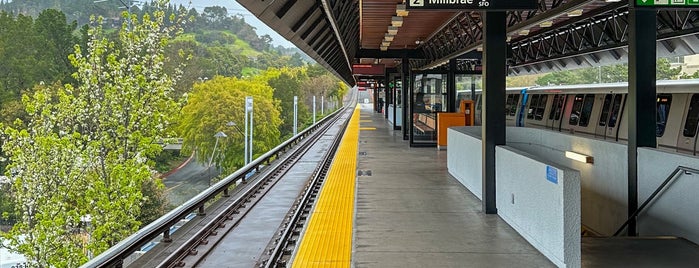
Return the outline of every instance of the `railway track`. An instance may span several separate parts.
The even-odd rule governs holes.
[[[263,255],[258,258],[258,266],[275,267],[288,261],[305,219],[318,193],[350,116],[355,105],[354,101],[315,126],[313,131],[308,131],[301,134],[293,141],[288,141],[253,162],[174,210],[84,265],[82,267],[122,267],[126,265],[133,267],[197,267],[228,233],[235,229],[238,225],[255,206],[329,129],[339,125],[341,129],[332,142],[331,148],[325,152],[323,158],[285,219]],[[147,243],[153,243],[159,236],[161,241],[154,249],[135,260],[132,254],[138,251]],[[170,230],[182,219],[195,211],[198,216],[180,229],[176,235],[171,235]],[[246,180],[246,176],[254,170],[256,174]]]
[[[344,111],[326,123],[304,140],[292,151],[288,152],[270,169],[260,175],[261,177],[249,182],[253,187],[247,187],[241,195],[233,200],[223,202],[224,209],[220,210],[215,217],[201,228],[190,238],[160,263],[157,267],[194,267],[198,265],[226,234],[235,228],[238,224],[279,180],[286,174],[293,165],[297,163],[316,141],[330,128],[343,118]],[[332,160],[332,154],[337,145],[334,145],[333,149],[327,152],[321,170],[326,170]],[[314,176],[315,186],[309,185],[308,197],[316,195],[312,192],[319,190],[318,177]],[[324,172],[317,172],[318,176]]]

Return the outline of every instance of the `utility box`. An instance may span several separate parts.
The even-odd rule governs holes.
[[[473,101],[467,100],[462,100],[460,104],[460,112],[456,113],[437,113],[437,147],[439,150],[446,149],[447,145],[447,128],[454,126],[472,126],[474,122],[474,114],[473,107],[474,109]]]

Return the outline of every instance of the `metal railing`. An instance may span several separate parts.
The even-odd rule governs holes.
[[[624,223],[612,236],[617,236],[627,227],[629,223],[633,220],[659,195],[670,183],[670,182],[679,177],[678,175],[683,174],[688,175],[695,174],[699,174],[699,170],[683,166],[678,166],[664,181],[643,203],[642,205],[637,208],[634,212]]]
[[[203,211],[207,202],[212,200],[222,193],[227,196],[230,187],[235,185],[240,180],[245,181],[245,176],[253,170],[259,171],[261,165],[267,165],[273,160],[279,158],[279,155],[285,152],[329,120],[345,109],[341,108],[329,114],[315,124],[294,136],[223,179],[194,197],[138,231],[110,248],[81,266],[85,268],[92,267],[122,267],[125,259],[146,244],[162,234],[164,242],[168,242],[170,238],[170,228],[191,213],[197,211]]]

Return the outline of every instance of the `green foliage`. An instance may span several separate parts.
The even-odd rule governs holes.
[[[622,82],[628,81],[628,66],[626,63],[614,65],[588,68],[555,72],[552,72],[540,77],[536,80],[536,84],[541,85],[558,85],[581,84],[603,83]],[[657,59],[656,74],[656,79],[661,80],[678,79],[680,77],[681,67],[672,68],[668,60],[664,58]]]
[[[88,259],[86,252],[96,255],[136,231],[144,219],[150,219],[154,216],[143,213],[148,206],[157,207],[158,195],[151,192],[151,199],[145,200],[143,190],[158,191],[150,184],[152,173],[148,158],[157,154],[163,148],[155,142],[160,140],[179,107],[171,96],[177,75],[171,76],[164,69],[164,48],[170,36],[177,33],[177,27],[164,27],[164,11],[155,11],[152,17],[146,14],[141,21],[129,16],[130,29],[124,24],[118,34],[118,43],[107,40],[101,27],[89,29],[89,40],[86,52],[78,45],[70,59],[77,72],[73,74],[77,85],[53,85],[39,88],[32,96],[23,98],[29,119],[25,128],[8,127],[3,130],[8,139],[2,147],[10,157],[14,192],[20,219],[8,236],[11,247],[25,255],[34,267],[77,267]],[[82,222],[87,214],[92,216],[89,222]]]
[[[279,129],[281,136],[285,139],[293,135],[293,118],[294,96],[297,96],[299,104],[297,110],[298,122],[302,122],[306,121],[311,117],[308,106],[306,101],[308,94],[310,88],[302,87],[303,82],[308,79],[304,69],[300,68],[284,68],[280,69],[269,69],[260,75],[257,79],[261,79],[274,89],[274,98],[280,101],[280,111],[282,123]]]
[[[230,78],[217,76],[210,80],[195,84],[193,92],[189,94],[187,104],[182,110],[179,128],[180,136],[184,139],[183,148],[185,153],[196,151],[199,161],[207,163],[214,149],[216,140],[214,136],[217,132],[221,131],[227,134],[227,138],[220,138],[217,149],[212,162],[217,166],[222,168],[224,173],[231,172],[242,166],[244,162],[243,154],[244,150],[243,133],[244,121],[244,104],[246,96],[252,96],[254,100],[254,138],[253,149],[254,157],[258,156],[275,147],[279,142],[280,133],[278,128],[281,123],[279,116],[278,101],[273,99],[273,89],[262,80]],[[236,126],[229,126],[228,122],[234,122]]]
[[[679,67],[672,68],[670,63],[668,59],[662,58],[658,60],[656,66],[656,79],[659,80],[663,80],[678,79],[680,75],[681,71],[681,68]]]

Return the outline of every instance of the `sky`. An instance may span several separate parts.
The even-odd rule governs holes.
[[[201,12],[205,7],[212,6],[222,6],[226,8],[230,14],[242,14],[246,22],[256,28],[259,36],[266,34],[270,35],[273,39],[272,44],[276,46],[295,47],[293,44],[277,33],[262,22],[235,0],[170,0],[170,2],[177,5],[181,4],[187,7],[193,7]]]

